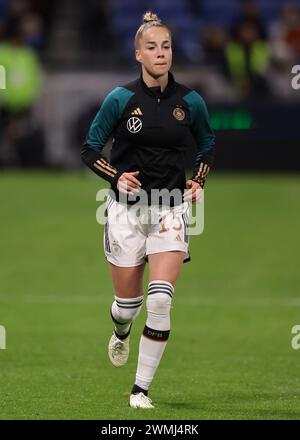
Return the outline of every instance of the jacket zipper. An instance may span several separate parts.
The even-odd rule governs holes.
[[[158,110],[157,108],[158,122],[160,122],[160,103],[161,99],[159,98],[157,98]]]

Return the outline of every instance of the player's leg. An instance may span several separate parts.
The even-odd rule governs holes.
[[[145,262],[140,265],[132,267],[119,267],[111,263],[109,263],[113,286],[115,294],[115,299],[111,307],[111,315],[115,325],[115,334],[121,339],[128,334],[132,322],[138,315],[141,309],[143,301],[143,277]]]
[[[145,263],[132,267],[119,267],[111,263],[109,263],[115,295],[115,299],[111,307],[111,315],[114,325],[114,331],[109,343],[108,353],[110,359],[114,366],[119,367],[123,366],[128,361],[130,332],[133,320],[137,317],[142,307],[143,301],[143,276]]]
[[[145,263],[145,236],[138,226],[138,221],[135,216],[132,216],[126,205],[121,204],[109,198],[107,208],[107,221],[104,232],[104,248],[106,257],[108,261],[113,283],[115,297],[110,311],[114,326],[114,331],[109,343],[109,348],[108,352],[111,361],[115,366],[119,367],[125,364],[128,358],[129,350],[129,339],[132,322],[137,316],[141,309],[143,301],[143,275]]]
[[[147,319],[145,327],[140,339],[138,363],[135,383],[132,390],[130,398],[130,406],[135,407],[149,408],[153,407],[150,400],[147,396],[149,387],[152,381],[161,359],[169,337],[170,329],[170,308],[176,282],[181,270],[185,254],[181,251],[167,251],[148,255],[149,267],[149,280],[147,302]]]
[[[109,263],[109,268],[111,273],[113,286],[116,295],[117,295],[121,298],[134,298],[142,294],[143,294],[143,276],[145,265],[145,260],[139,265],[131,267],[120,267],[114,264]],[[127,287],[130,286],[130,288]]]

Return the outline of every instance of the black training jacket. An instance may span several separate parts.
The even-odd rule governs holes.
[[[142,183],[142,187],[149,195],[152,189],[171,190],[177,188],[183,193],[186,181],[183,157],[189,130],[195,139],[198,151],[193,171],[192,180],[196,181],[203,187],[204,183],[213,161],[214,153],[215,136],[210,126],[207,109],[203,98],[195,91],[175,81],[173,75],[169,72],[168,85],[162,93],[160,87],[148,87],[141,76],[137,79],[123,86],[116,87],[105,98],[90,128],[81,153],[83,160],[96,174],[109,181],[118,201],[120,195],[116,187],[118,179],[123,172],[139,171],[138,180]],[[110,136],[113,136],[110,162],[103,156],[102,151]]]

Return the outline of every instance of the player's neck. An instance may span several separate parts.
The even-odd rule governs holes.
[[[168,72],[164,75],[158,78],[155,78],[151,76],[148,72],[144,70],[142,73],[142,76],[145,83],[148,87],[156,87],[160,86],[162,93],[167,86],[168,82]]]

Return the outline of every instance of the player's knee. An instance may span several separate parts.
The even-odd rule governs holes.
[[[164,292],[158,292],[147,296],[147,302],[146,304],[148,313],[153,313],[159,315],[165,315],[169,314],[171,306],[171,302],[172,300],[170,296]]]
[[[143,302],[143,296],[131,299],[123,299],[115,297],[116,298],[112,306],[112,313],[114,318],[120,323],[125,323],[133,320],[137,317],[141,310]]]
[[[118,313],[120,322],[126,322],[134,320],[138,315],[140,312],[142,306],[140,306],[133,309],[126,309],[118,307]]]
[[[174,286],[170,282],[162,280],[152,280],[149,284],[148,288],[147,307],[148,315],[152,313],[159,315],[169,315],[173,293],[174,293]]]

